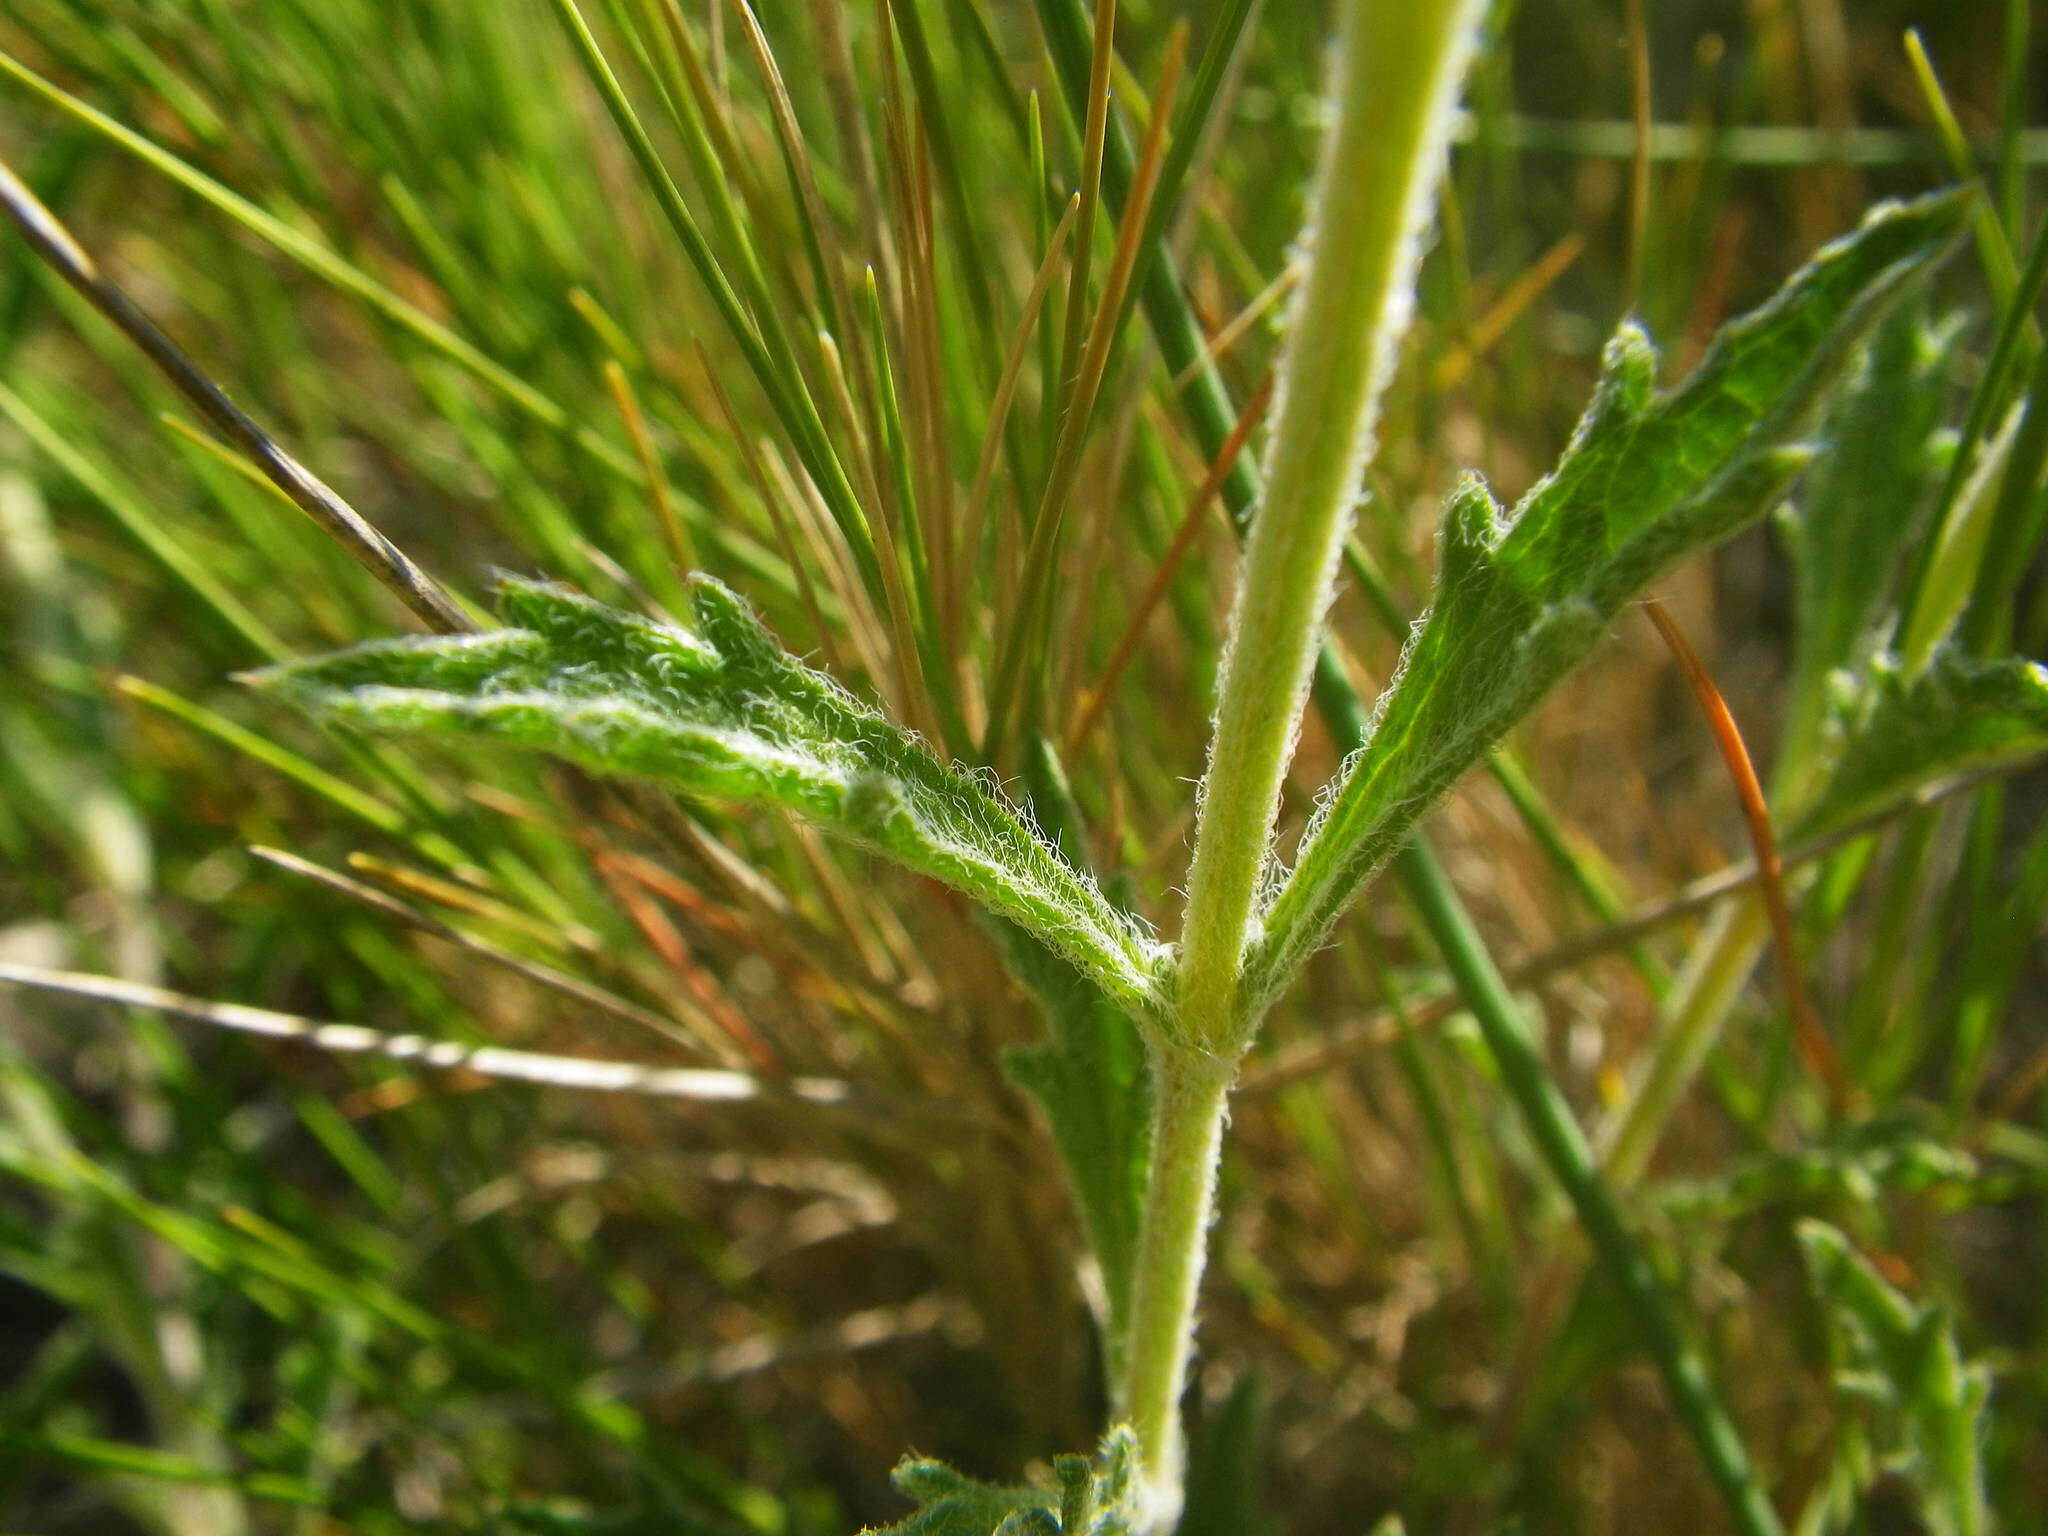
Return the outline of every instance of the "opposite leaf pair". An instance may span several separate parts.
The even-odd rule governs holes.
[[[1176,1051],[1171,955],[979,775],[938,763],[914,737],[783,651],[732,592],[703,576],[692,581],[690,628],[652,622],[546,583],[510,579],[502,587],[507,630],[480,636],[383,642],[258,674],[256,680],[309,707],[370,728],[486,737],[727,802],[778,806],[965,893],[1002,921],[1008,958],[1056,1020],[1050,1044],[1013,1062],[1018,1078],[1044,1101],[1107,1283],[1110,1355],[1116,1355],[1146,1199],[1147,1065],[1133,1019],[1156,1053]],[[1598,392],[1556,470],[1507,515],[1476,480],[1458,489],[1446,514],[1435,597],[1380,705],[1375,733],[1347,764],[1245,953],[1235,1045],[1248,1043],[1264,1010],[1426,810],[1590,651],[1624,605],[1672,561],[1728,535],[1776,506],[1813,454],[1801,437],[1871,326],[1955,241],[1968,204],[1961,194],[1884,207],[1795,276],[1770,304],[1728,327],[1687,382],[1660,394],[1654,350],[1634,326],[1610,342]],[[1844,753],[1801,831],[1826,830],[1965,762],[2036,750],[2048,737],[2048,676],[2019,662],[1977,667],[1944,659],[1911,679],[1882,673],[1853,735],[1872,750]],[[898,1483],[925,1507],[899,1530],[907,1536],[1036,1536],[1061,1530],[1112,1536],[1131,1529],[1131,1440],[1119,1430],[1095,1461],[1063,1460],[1059,1490],[991,1490],[927,1462],[906,1463]]]
[[[1900,291],[1949,249],[1961,225],[1967,195],[1948,193],[1873,211],[1860,229],[1824,250],[1767,305],[1729,326],[1685,384],[1659,395],[1654,348],[1630,325],[1610,343],[1599,389],[1558,467],[1507,516],[1475,479],[1457,490],[1446,513],[1435,599],[1384,699],[1370,743],[1348,763],[1265,916],[1263,936],[1247,956],[1243,1006],[1249,1027],[1427,808],[1591,649],[1622,605],[1679,556],[1722,538],[1777,504],[1813,453],[1799,438],[1859,340]],[[255,675],[304,705],[370,728],[484,736],[730,802],[778,805],[955,888],[1038,937],[1123,1009],[1161,1019],[1166,952],[1137,921],[1111,903],[980,776],[940,764],[914,737],[783,651],[737,597],[706,576],[692,580],[693,629],[615,611],[555,584],[512,579],[502,585],[507,630],[479,636],[386,641]],[[1957,702],[1966,712],[1999,702],[1975,685]]]

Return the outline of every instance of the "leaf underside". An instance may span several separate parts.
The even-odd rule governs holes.
[[[1626,324],[1608,344],[1598,389],[1556,469],[1508,515],[1476,478],[1458,487],[1445,511],[1435,598],[1379,705],[1373,737],[1348,762],[1306,835],[1296,866],[1266,910],[1263,929],[1247,956],[1242,996],[1254,1011],[1289,977],[1434,800],[1589,652],[1626,601],[1681,556],[1725,537],[1779,503],[1814,452],[1799,440],[1863,337],[1908,286],[1951,248],[1962,226],[1968,195],[1953,192],[1874,209],[1859,229],[1823,250],[1765,306],[1726,326],[1691,377],[1667,393],[1655,389],[1657,355],[1641,329]]]
[[[685,629],[614,609],[556,584],[504,579],[499,594],[507,628],[483,634],[381,641],[252,674],[251,680],[310,710],[371,730],[461,736],[545,752],[601,773],[651,780],[691,794],[738,804],[776,806],[958,890],[1042,940],[1127,1009],[1151,1007],[1160,946],[1063,858],[988,782],[938,761],[909,733],[785,652],[735,593],[702,575],[690,585],[693,624]]]

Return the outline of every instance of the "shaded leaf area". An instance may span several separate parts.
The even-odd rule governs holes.
[[[1601,381],[1557,468],[1508,515],[1476,478],[1459,486],[1445,512],[1435,599],[1379,706],[1372,738],[1347,764],[1306,836],[1298,863],[1268,908],[1264,932],[1247,959],[1245,996],[1249,1007],[1281,985],[1439,795],[1590,651],[1623,604],[1676,559],[1732,533],[1779,502],[1815,453],[1800,439],[1862,339],[1908,286],[1953,246],[1969,203],[1953,192],[1874,209],[1858,230],[1825,248],[1766,305],[1724,328],[1692,376],[1670,392],[1656,390],[1657,353],[1639,327],[1626,324],[1608,344]]]
[[[513,578],[500,584],[505,629],[477,635],[386,640],[252,674],[253,681],[314,712],[370,730],[460,736],[546,752],[602,773],[631,776],[727,802],[777,806],[946,884],[1034,934],[1128,1008],[1149,1005],[1158,947],[1134,920],[1114,907],[980,777],[939,762],[908,732],[788,654],[735,593],[702,575],[690,581],[693,627],[683,628],[611,608],[559,585]]]
[[[1259,1376],[1241,1378],[1226,1397],[1203,1414],[1189,1452],[1184,1510],[1174,1536],[1269,1536],[1277,1527],[1265,1508],[1263,1464],[1269,1442],[1267,1393]]]
[[[1044,1044],[1010,1051],[1005,1064],[1014,1081],[1040,1101],[1079,1207],[1089,1246],[1100,1267],[1108,1313],[1106,1333],[1112,1358],[1120,1349],[1143,1212],[1150,1128],[1151,1088],[1143,1040],[1134,1021],[1089,980],[1013,925],[998,925],[1006,962],[1039,1002],[1049,1030]]]
[[[1707,1177],[1667,1180],[1650,1195],[1667,1220],[1730,1220],[1774,1206],[1826,1210],[1845,1204],[1866,1205],[1889,1197],[1938,1195],[1952,1207],[2009,1197],[2004,1176],[1986,1176],[1977,1159],[1919,1116],[1894,1111],[1834,1128],[1814,1144],[1787,1151],[1769,1150],[1745,1156]]]
[[[2048,749],[2048,667],[2017,658],[1978,662],[1950,649],[1938,652],[1919,673],[1908,677],[1893,657],[1878,657],[1864,676],[1845,686],[1830,728],[1835,735],[1832,770],[1795,829],[1800,838],[1824,834],[1898,801],[1924,783],[1947,774],[2013,761]]]
[[[1830,677],[1838,669],[1859,665],[1892,597],[1901,556],[1922,530],[1923,514],[1955,451],[1954,435],[1942,422],[1956,374],[1963,325],[1953,321],[1931,326],[1917,305],[1904,305],[1881,325],[1845,381],[1820,430],[1829,450],[1814,467],[1780,521],[1796,577],[1798,625],[1788,722],[1779,755],[1800,764],[1807,760],[1828,710]]]
[[[1141,1483],[1136,1441],[1127,1428],[1117,1427],[1106,1436],[1094,1457],[1066,1456],[1054,1459],[1052,1484],[1040,1486],[994,1486],[969,1478],[941,1462],[919,1458],[905,1459],[891,1475],[895,1486],[919,1506],[917,1513],[870,1536],[1137,1536],[1146,1529],[1140,1510]]]
[[[1977,1536],[1987,1528],[1981,1447],[1991,1388],[1990,1371],[1964,1358],[1951,1318],[1940,1307],[1918,1303],[1895,1287],[1837,1229],[1812,1219],[1798,1224],[1798,1237],[1829,1323],[1838,1390],[1865,1410],[1845,1417],[1843,1433],[1864,1443],[1836,1465],[1860,1472],[1821,1490],[1819,1498],[1835,1501],[1837,1518],[1853,1514],[1874,1472],[1881,1468],[1899,1473],[1918,1494],[1922,1519],[1932,1536]]]

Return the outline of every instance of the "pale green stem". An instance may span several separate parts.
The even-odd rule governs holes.
[[[1144,1464],[1147,1530],[1171,1530],[1180,1510],[1184,1450],[1178,1405],[1193,1345],[1196,1298],[1204,1264],[1234,1058],[1218,1059],[1171,1047],[1154,1054],[1154,1101],[1148,1199],[1132,1285],[1131,1322],[1125,1342],[1125,1374],[1119,1408],[1137,1435]]]
[[[1117,1399],[1138,1438],[1148,1496],[1147,1530],[1169,1530],[1180,1506],[1183,1445],[1180,1415],[1230,1082],[1255,1025],[1236,997],[1284,772],[1297,732],[1339,552],[1372,443],[1376,407],[1412,309],[1415,270],[1446,156],[1457,91],[1485,0],[1414,4],[1388,0],[1343,0],[1331,76],[1332,116],[1312,197],[1305,272],[1289,329],[1263,503],[1251,526],[1198,822],[1172,1015],[1151,1039],[1156,1099],[1147,1196]]]
[[[1682,973],[1655,1048],[1602,1139],[1602,1163],[1610,1183],[1618,1190],[1629,1190],[1641,1177],[1678,1103],[1684,1098],[1769,939],[1769,926],[1763,903],[1746,896],[1717,910]]]
[[[1331,90],[1333,109],[1313,196],[1305,272],[1282,361],[1264,499],[1253,523],[1242,572],[1198,822],[1182,943],[1179,1000],[1183,1035],[1208,1050],[1239,1050],[1255,1021],[1242,1019],[1235,995],[1284,773],[1296,737],[1335,566],[1372,443],[1377,404],[1412,309],[1415,270],[1445,159],[1458,84],[1485,6],[1478,0],[1415,4],[1347,0],[1341,11]]]

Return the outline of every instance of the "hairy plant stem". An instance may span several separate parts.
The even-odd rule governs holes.
[[[1263,503],[1248,540],[1200,810],[1172,1012],[1151,1048],[1157,1097],[1146,1207],[1124,1355],[1120,1402],[1139,1439],[1155,1528],[1168,1528],[1180,1505],[1182,1442],[1179,1407],[1192,1341],[1229,1086],[1259,1018],[1238,997],[1239,971],[1256,924],[1254,906],[1269,850],[1281,781],[1299,728],[1341,544],[1373,436],[1376,406],[1412,308],[1415,269],[1446,155],[1456,93],[1484,6],[1480,0],[1403,7],[1348,0],[1341,8],[1330,88],[1333,110],[1314,189],[1306,271],[1289,329]]]
[[[1178,981],[1182,1029],[1192,1041],[1211,1050],[1238,1051],[1257,1021],[1244,1018],[1236,993],[1284,773],[1298,732],[1338,557],[1374,433],[1378,402],[1412,309],[1415,271],[1446,155],[1456,93],[1483,8],[1475,0],[1408,6],[1349,1],[1340,12],[1330,93],[1333,107],[1313,196],[1307,263],[1281,363],[1264,501],[1252,525],[1241,576],[1197,826]]]
[[[1125,1372],[1119,1407],[1144,1448],[1148,1519],[1157,1529],[1170,1529],[1179,1516],[1183,1462],[1179,1401],[1193,1344],[1197,1293],[1205,1259],[1230,1085],[1236,1070],[1235,1058],[1218,1058],[1170,1044],[1152,1052],[1154,1098],[1148,1197],[1132,1283],[1131,1323],[1125,1340]]]
[[[1392,863],[1390,874],[1413,901],[1425,927],[1437,943],[1467,1006],[1501,1038],[1522,1028],[1521,1012],[1452,890],[1425,835],[1418,831]],[[1198,327],[1172,252],[1156,241],[1139,285],[1141,303],[1168,371],[1192,378],[1182,400],[1199,442],[1211,457],[1222,451],[1239,415]],[[1747,1536],[1775,1530],[1754,1480],[1742,1482],[1745,1466],[1725,1416],[1708,1389],[1695,1393],[1684,1418]],[[1086,0],[1039,0],[1038,10],[1075,122],[1085,114],[1090,53]],[[1370,728],[1366,710],[1327,643],[1316,658],[1312,696],[1338,750],[1353,752],[1363,746]],[[1662,1294],[1653,1289],[1638,1295],[1635,1310],[1644,1344],[1667,1376],[1679,1373],[1695,1384],[1704,1381],[1681,1336],[1653,1317]],[[1241,531],[1263,498],[1257,462],[1249,455],[1239,455],[1224,482],[1224,501]],[[1133,152],[1118,123],[1111,121],[1103,170],[1113,207],[1122,208],[1134,172]],[[1624,1228],[1611,1230],[1599,1258],[1609,1272],[1635,1267],[1636,1249]],[[1571,1183],[1570,1143],[1551,1137],[1541,1144],[1561,1183]],[[1541,1094],[1517,1094],[1514,1105],[1527,1124],[1544,1108]]]

